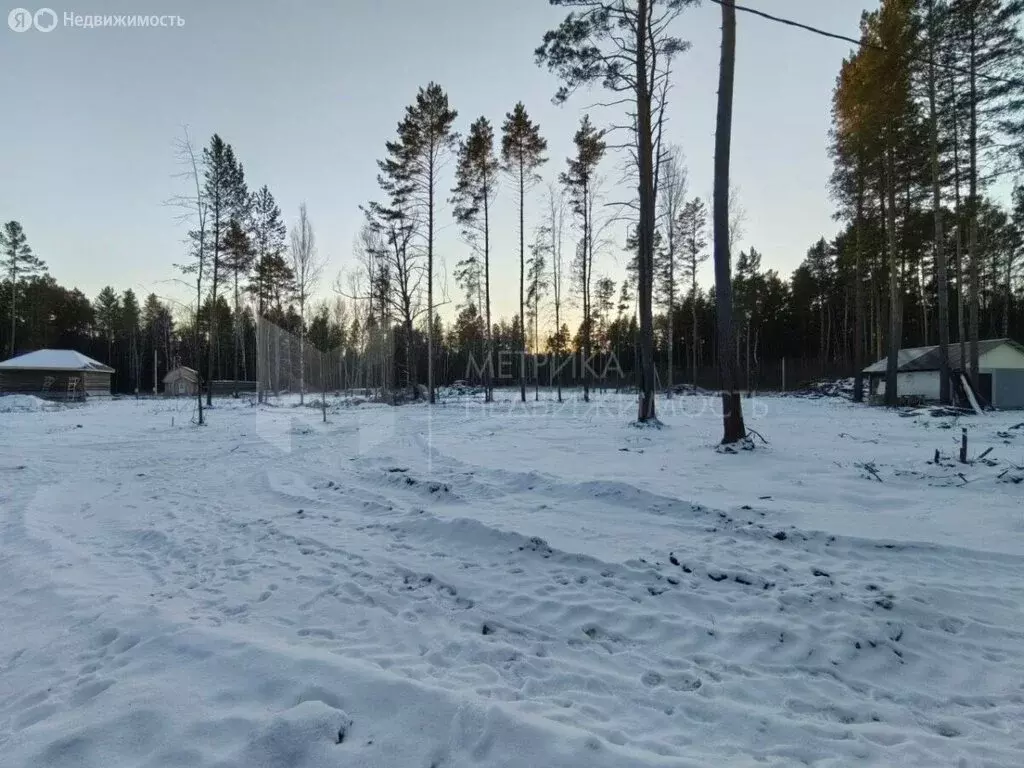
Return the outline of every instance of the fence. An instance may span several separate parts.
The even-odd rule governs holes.
[[[316,332],[315,322],[304,338],[261,317],[256,324],[256,382],[245,382],[249,391],[257,390],[260,398],[303,393],[360,391],[364,396],[392,401],[412,395],[411,386],[426,381],[425,345],[417,341],[412,351],[412,366],[406,359],[409,355],[404,335],[389,329],[363,328],[359,339],[349,339],[347,345],[333,344]],[[612,353],[597,353],[587,362],[579,355],[524,355],[508,349],[495,351],[489,366],[491,383],[498,388],[518,388],[522,360],[527,385],[579,387],[585,383],[598,390],[629,390],[638,384],[634,354],[624,359]],[[738,372],[740,389],[753,391],[791,391],[818,380],[853,376],[853,366],[849,362],[811,359],[783,359],[752,363],[748,371],[745,360],[740,363]],[[453,354],[446,346],[439,347],[435,361],[435,385],[442,386],[461,380],[474,385],[483,384],[488,364],[483,350],[464,350]],[[719,387],[719,372],[714,365],[675,366],[670,379],[666,364],[657,365],[657,389],[683,389],[694,384],[710,391]]]
[[[531,387],[539,383],[542,387],[557,384],[566,387],[581,387],[585,380],[591,387],[601,390],[622,390],[635,387],[638,382],[635,359],[620,359],[613,354],[595,354],[588,363],[578,354],[560,356],[557,360],[549,355],[528,355],[524,357],[526,383]],[[795,359],[784,359],[760,362],[747,368],[742,362],[738,369],[739,385],[742,390],[759,391],[791,391],[816,381],[849,377],[853,375],[853,364],[840,361]],[[712,390],[718,388],[720,381],[719,369],[714,365],[674,366],[670,378],[667,365],[656,366],[657,389],[684,389],[695,385],[701,389]],[[519,386],[520,357],[518,353],[498,352],[492,365],[492,384],[498,388]],[[474,385],[483,383],[484,362],[471,359],[467,362],[460,359],[454,366],[444,365],[441,370],[454,379],[462,379]]]
[[[368,329],[357,343],[347,347],[332,345],[312,329],[303,337],[264,318],[258,318],[256,326],[256,380],[253,384],[260,400],[289,394],[334,393],[351,390],[362,390],[367,397],[377,396],[395,382],[392,333]]]

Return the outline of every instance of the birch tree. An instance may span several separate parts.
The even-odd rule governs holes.
[[[196,296],[195,313],[192,325],[194,353],[196,361],[200,360],[201,338],[199,315],[202,304],[204,272],[207,267],[206,251],[209,211],[209,203],[205,193],[200,163],[188,130],[184,129],[182,137],[176,143],[177,160],[181,169],[177,176],[185,181],[186,191],[169,201],[181,211],[178,220],[191,225],[187,241],[190,246],[190,260],[179,267],[184,273],[195,275]],[[202,391],[201,385],[196,387],[197,406],[197,423],[201,426],[205,424]],[[199,366],[197,361],[197,378]]]
[[[324,265],[317,252],[314,230],[308,216],[306,203],[300,205],[299,219],[291,232],[291,255],[294,278],[295,295],[299,309],[299,349],[300,367],[299,372],[300,404],[304,404],[305,384],[305,328],[306,306],[319,281]]]
[[[528,264],[526,300],[529,308],[527,318],[533,326],[533,344],[535,387],[535,401],[539,401],[539,354],[540,348],[539,339],[540,305],[541,300],[546,294],[549,284],[545,257],[546,245],[542,232],[538,231],[538,237],[531,249],[531,258]]]
[[[551,338],[549,349],[553,359],[550,367],[552,379],[556,370],[560,371],[559,365],[560,355],[565,351],[563,347],[562,320],[563,285],[564,281],[563,246],[566,208],[564,194],[559,186],[552,182],[548,184],[545,202],[545,221],[543,232],[547,243],[546,252],[551,263],[550,284],[554,315],[555,332]],[[561,375],[557,380],[557,401],[562,403]]]

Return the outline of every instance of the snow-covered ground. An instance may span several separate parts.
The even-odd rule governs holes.
[[[220,401],[201,430],[191,424],[192,402],[127,400],[54,408],[0,399],[0,761],[3,768],[349,768],[720,766],[1024,766],[1024,451],[1024,412],[965,419],[898,414],[827,399],[768,398],[744,401],[749,422],[771,445],[726,456],[712,450],[721,429],[717,401],[690,397],[658,402],[665,430],[634,429],[632,398],[608,395],[558,406],[546,392],[541,403],[482,405],[471,397],[450,396],[438,407],[332,403],[327,425],[313,409]],[[970,466],[955,463],[962,425],[969,428],[971,457],[993,450]]]

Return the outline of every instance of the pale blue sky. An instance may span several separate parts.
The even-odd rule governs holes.
[[[541,0],[315,0],[300,3],[120,0],[79,0],[72,6],[51,5],[59,14],[177,14],[185,20],[184,28],[88,29],[59,27],[50,33],[0,31],[0,87],[6,105],[0,123],[0,220],[21,220],[32,246],[62,284],[78,286],[91,298],[105,285],[185,298],[172,265],[183,260],[182,229],[163,202],[180,190],[172,144],[185,123],[201,145],[216,131],[232,144],[245,167],[250,186],[268,185],[291,223],[306,200],[322,253],[329,259],[324,288],[352,264],[352,242],[362,220],[357,206],[377,196],[375,162],[417,88],[434,79],[447,89],[462,132],[482,114],[498,126],[517,99],[523,101],[551,144],[546,178],[562,170],[581,111],[601,95],[580,93],[562,107],[551,105],[556,79],[534,64],[533,49],[565,12]],[[831,167],[827,152],[831,90],[847,45],[740,14],[732,173],[747,213],[743,248],[752,245],[764,254],[764,264],[789,274],[815,239],[836,230],[826,186]],[[710,195],[719,36],[719,8],[706,3],[683,14],[675,31],[694,45],[677,63],[668,134],[685,151],[690,171],[690,195]],[[493,279],[496,316],[511,315],[518,283],[514,201],[509,191],[499,197]],[[747,0],[746,4],[855,36],[861,11],[873,0]],[[441,252],[449,271],[465,252],[453,225],[442,233]],[[603,254],[598,271],[620,279],[625,256],[619,252]],[[613,123],[615,114],[594,110],[597,123]],[[608,175],[617,176],[617,159],[606,164]]]

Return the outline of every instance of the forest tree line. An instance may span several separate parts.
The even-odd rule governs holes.
[[[210,380],[254,377],[257,316],[285,329],[316,349],[343,350],[349,382],[369,381],[372,351],[386,345],[389,368],[381,380],[397,388],[477,377],[485,388],[516,383],[525,399],[527,383],[574,355],[582,364],[562,367],[564,384],[597,384],[581,372],[594,369],[640,389],[717,384],[717,292],[699,284],[698,273],[711,254],[710,202],[689,194],[683,151],[662,130],[672,58],[687,46],[665,31],[686,2],[594,3],[545,37],[535,56],[563,80],[562,100],[579,84],[604,80],[641,101],[649,124],[600,128],[584,114],[574,136],[574,153],[559,166],[548,155],[546,138],[521,101],[495,126],[487,116],[475,117],[459,135],[457,112],[437,82],[421,88],[383,149],[378,178],[379,198],[366,202],[352,269],[325,287],[311,223],[303,206],[290,233],[267,186],[250,191],[241,161],[218,134],[199,152],[186,134],[179,147],[186,191],[175,199],[191,229],[184,274],[196,287],[191,305],[106,287],[94,299],[56,284],[15,220],[2,227],[1,341],[7,353],[57,345],[76,348],[116,367],[118,391],[150,390],[155,349],[158,368],[187,364]],[[861,21],[861,45],[844,60],[834,91],[831,193],[837,204],[838,233],[813,242],[800,266],[787,277],[765,264],[789,254],[763,254],[753,247],[734,253],[743,222],[734,214],[729,229],[732,269],[730,299],[736,364],[745,388],[777,387],[776,364],[784,358],[809,375],[851,374],[904,346],[962,343],[976,375],[978,338],[1024,335],[1024,186],[1011,184],[1024,168],[1024,45],[1021,40],[1024,0],[886,0]],[[649,67],[646,91],[638,91],[634,75],[609,68],[619,38],[608,31],[617,19],[642,30],[665,57]],[[436,297],[436,231],[454,218],[467,248],[454,273],[462,298],[442,315]],[[608,212],[610,156],[621,145],[631,149],[638,190],[653,171],[654,195]],[[500,319],[492,313],[492,260],[511,256],[518,274],[515,314]],[[514,242],[491,226],[496,205],[514,205],[520,219]],[[629,267],[618,281],[601,269],[599,255],[624,250]],[[528,201],[539,204],[538,221],[527,221]],[[644,151],[650,151],[654,167],[641,169]],[[497,364],[511,354],[512,369]]]

